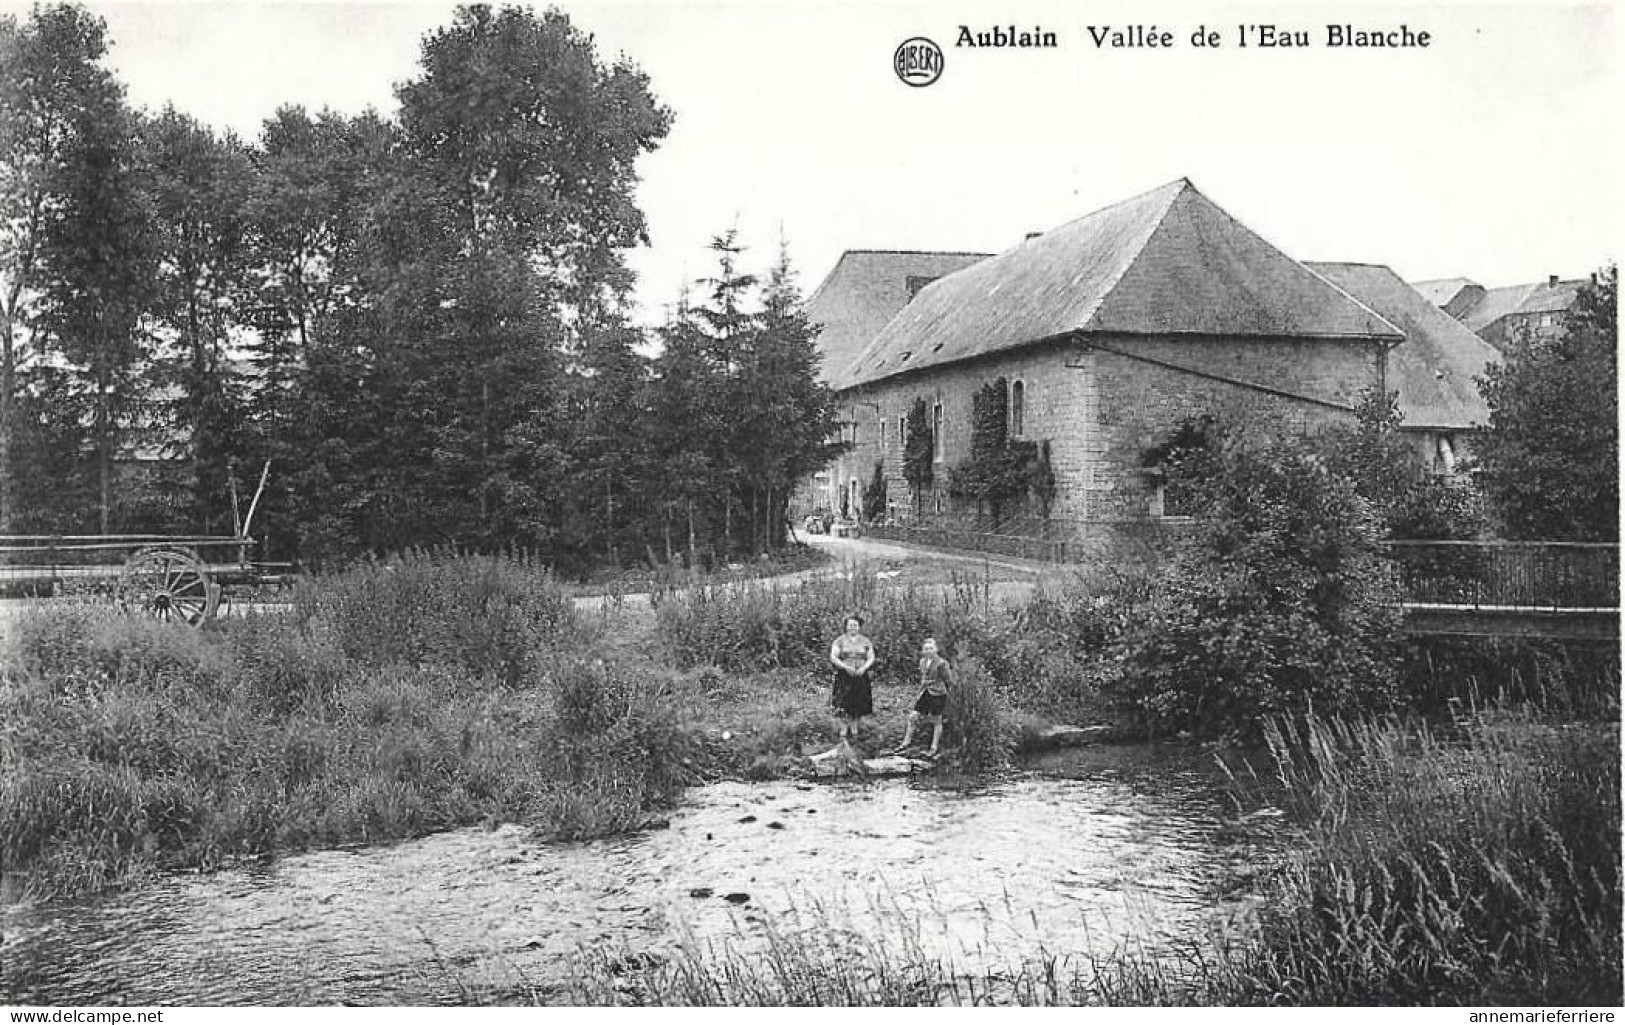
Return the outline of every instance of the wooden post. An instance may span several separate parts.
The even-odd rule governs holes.
[[[267,481],[271,463],[268,459],[263,466],[261,477],[242,528],[242,537],[246,537],[251,526],[260,499]]]

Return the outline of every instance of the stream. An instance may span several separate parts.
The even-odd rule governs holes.
[[[724,783],[690,790],[665,828],[608,840],[562,844],[538,842],[522,825],[461,829],[411,841],[293,855],[209,874],[175,874],[131,889],[80,901],[11,905],[0,910],[0,1003],[96,1005],[451,1004],[555,992],[582,951],[660,952],[686,935],[714,947],[759,943],[766,930],[839,929],[872,943],[911,944],[967,970],[994,970],[1043,951],[1084,961],[1127,949],[1154,952],[1239,924],[1251,899],[1218,897],[1224,879],[1259,856],[1258,842],[1234,843],[1220,772],[1204,752],[1162,748],[1103,747],[1058,753],[1006,775],[975,779],[895,778],[858,782]]]

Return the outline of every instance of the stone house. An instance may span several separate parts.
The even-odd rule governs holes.
[[[1046,451],[1055,487],[1047,509],[1025,511],[1045,528],[1101,539],[1181,516],[1176,497],[1166,494],[1156,463],[1157,451],[1209,414],[1239,417],[1306,434],[1352,417],[1363,390],[1389,387],[1390,352],[1407,338],[1402,328],[1325,276],[1292,259],[1242,225],[1182,179],[1029,238],[996,257],[950,254],[968,264],[920,287],[887,292],[901,307],[852,357],[853,341],[819,313],[835,307],[836,273],[820,287],[808,309],[824,327],[827,381],[837,392],[852,449],[830,466],[826,488],[858,513],[876,465],[882,467],[892,516],[919,521],[965,518],[972,511],[948,492],[949,471],[970,452],[972,395],[992,382],[1005,382],[1010,438],[1036,442]],[[903,451],[909,411],[920,398],[930,412],[933,483],[914,495],[903,477]]]
[[[1567,315],[1585,280],[1561,280],[1553,274],[1546,282],[1487,289],[1467,279],[1457,278],[1417,282],[1412,287],[1502,353],[1518,338],[1550,335],[1565,328]]]
[[[820,356],[819,381],[831,386],[837,376],[926,284],[987,258],[989,254],[884,250],[856,250],[845,252],[805,304],[809,319],[820,327],[817,345]],[[849,510],[862,485],[855,485],[844,471],[850,467],[840,463],[822,471],[801,487],[791,503],[792,514],[798,517],[821,507],[835,513]],[[850,423],[844,428],[848,434],[854,429]]]

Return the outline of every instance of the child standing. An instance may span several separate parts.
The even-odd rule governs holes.
[[[928,757],[938,756],[943,728],[943,715],[947,702],[948,690],[953,681],[951,665],[939,656],[936,641],[927,637],[922,643],[919,667],[922,690],[908,719],[903,739],[896,751],[901,752],[910,747],[917,721],[925,720],[931,722],[933,729]]]

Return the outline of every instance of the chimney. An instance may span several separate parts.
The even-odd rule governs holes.
[[[1559,275],[1554,274],[1549,276],[1548,283],[1548,287],[1552,287],[1555,288],[1559,282]]]

